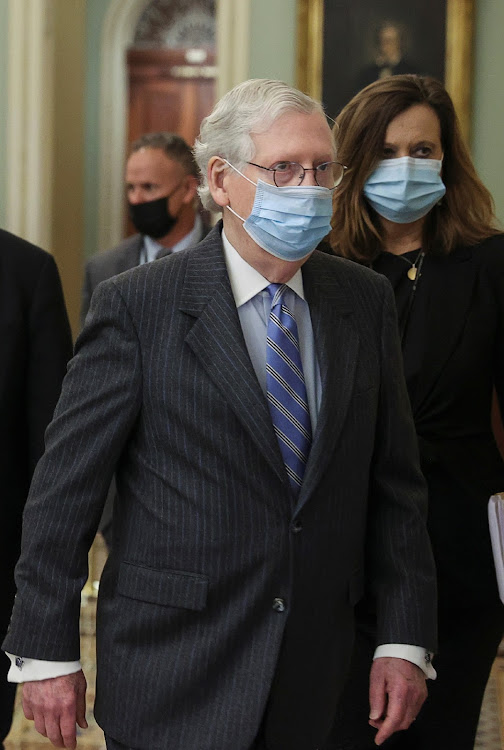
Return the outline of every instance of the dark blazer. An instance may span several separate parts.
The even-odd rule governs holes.
[[[95,714],[106,733],[129,746],[150,750],[249,750],[262,720],[270,750],[317,748],[328,733],[347,670],[353,635],[353,607],[362,595],[364,549],[373,563],[371,581],[379,601],[378,641],[435,645],[435,574],[424,524],[425,486],[417,464],[416,442],[401,366],[393,299],[388,282],[366,268],[315,252],[303,267],[303,280],[311,314],[323,388],[321,409],[301,494],[294,503],[266,402],[247,352],[223,256],[219,225],[195,248],[137,268],[103,283],[97,290],[65,382],[55,419],[48,432],[48,449],[37,470],[25,516],[22,557],[17,570],[18,594],[5,650],[42,659],[72,660],[79,657],[79,595],[86,578],[87,556],[115,465],[120,499],[114,515],[114,541],[100,585],[97,624],[98,673]]]
[[[139,265],[144,239],[144,235],[136,234],[123,240],[115,247],[95,255],[86,264],[81,299],[81,325],[83,326],[90,305],[93,292],[101,282]],[[109,548],[111,544],[111,524],[114,499],[116,495],[115,479],[113,477],[99,528],[104,537]],[[202,237],[206,236],[209,230],[208,225],[203,222],[202,231]]]
[[[82,293],[81,310],[81,320],[83,324],[90,305],[92,293],[99,283],[123,272],[139,265],[141,252],[143,244],[143,235],[136,234],[123,240],[115,247],[104,252],[98,253],[86,263]]]
[[[0,374],[0,484],[2,496],[2,523],[0,533],[0,553],[5,562],[2,566],[2,597],[13,588],[5,571],[13,571],[19,552],[22,513],[34,468],[44,449],[44,432],[51,419],[60,393],[61,385],[72,350],[72,340],[60,281],[56,265],[51,255],[4,230],[0,230]],[[10,614],[2,605],[2,632],[5,632]]]
[[[504,235],[497,235],[471,248],[461,248],[445,257],[429,257],[422,280],[427,297],[426,346],[416,387],[410,395],[419,441],[422,467],[428,481],[430,494],[429,523],[439,568],[441,602],[459,607],[499,603],[488,529],[487,506],[489,495],[504,490],[504,464],[495,443],[490,421],[492,389],[496,388],[501,408],[504,413]]]
[[[115,247],[104,252],[97,253],[86,263],[82,293],[81,310],[81,323],[83,324],[90,305],[92,295],[96,287],[103,281],[139,265],[144,238],[142,234],[136,234],[123,240]],[[210,227],[203,221],[201,239],[206,236]]]
[[[6,633],[14,599],[14,569],[20,550],[22,514],[34,468],[43,451],[45,430],[52,417],[72,348],[72,340],[59,277],[55,262],[49,254],[4,230],[0,230],[0,481],[2,523],[0,527],[0,632],[2,636]],[[2,687],[6,673],[2,670]]]

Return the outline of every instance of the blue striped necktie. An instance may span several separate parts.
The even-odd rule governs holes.
[[[297,496],[302,483],[311,444],[311,425],[304,377],[299,348],[298,331],[296,321],[292,313],[282,301],[282,297],[287,287],[283,284],[270,284],[267,288],[272,300],[267,332],[266,373],[267,379],[267,396],[271,417],[293,493]]]

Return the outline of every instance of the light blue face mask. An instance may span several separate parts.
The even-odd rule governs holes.
[[[259,180],[255,184],[225,159],[227,164],[256,187],[255,199],[250,216],[244,219],[229,206],[226,207],[243,222],[244,229],[259,246],[277,258],[288,261],[298,261],[308,257],[331,229],[330,221],[332,214],[332,191],[327,188],[318,186],[306,186],[279,187]]]
[[[381,161],[367,180],[364,186],[364,194],[370,204],[379,215],[395,223],[404,224],[413,222],[425,216],[430,210],[445,194],[446,188],[442,181],[440,176],[442,160],[403,157]]]

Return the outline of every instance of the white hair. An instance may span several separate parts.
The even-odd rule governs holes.
[[[200,132],[193,149],[194,156],[201,173],[201,183],[198,190],[202,204],[207,210],[218,211],[222,209],[214,201],[210,192],[207,176],[207,166],[212,156],[218,156],[228,161],[240,170],[255,156],[255,145],[250,135],[265,132],[281,116],[287,112],[299,112],[309,114],[316,112],[324,113],[322,106],[315,100],[281,81],[266,79],[251,79],[238,85],[225,94],[217,103],[210,115],[202,121]]]

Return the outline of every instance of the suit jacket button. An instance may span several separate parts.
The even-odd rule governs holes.
[[[301,532],[303,527],[302,526],[301,519],[297,518],[292,522],[291,529],[292,533],[297,534]]]
[[[273,610],[280,613],[284,612],[286,608],[285,600],[281,598],[275,598],[273,602]]]

